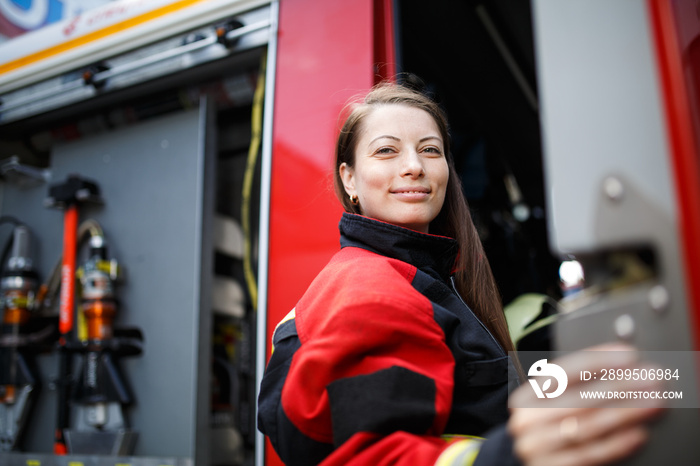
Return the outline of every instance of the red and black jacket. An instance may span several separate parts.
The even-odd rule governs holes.
[[[456,240],[425,234],[353,214],[344,214],[340,222],[341,248],[313,282],[291,313],[279,324],[273,335],[273,352],[262,381],[258,417],[259,430],[268,436],[283,461],[288,465],[329,464],[405,464],[409,465],[455,464],[485,464],[517,464],[512,454],[512,445],[502,426],[507,419],[508,380],[517,380],[510,358],[454,290],[451,274],[457,252]]]

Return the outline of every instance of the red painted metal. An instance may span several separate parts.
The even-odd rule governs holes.
[[[700,350],[700,240],[700,161],[697,136],[693,120],[690,83],[686,79],[686,70],[690,63],[684,62],[689,56],[686,50],[682,50],[679,40],[674,8],[679,8],[680,2],[670,2],[666,0],[646,0],[651,22],[655,50],[660,76],[670,150],[675,177],[677,203],[679,210],[682,251],[686,276],[686,285],[691,312],[695,348]],[[688,0],[694,6],[696,2]]]
[[[394,12],[393,6],[394,0],[374,0],[374,51],[375,73],[375,83],[387,79],[394,80],[397,70],[397,61],[395,49]]]
[[[270,339],[275,326],[294,306],[314,277],[339,248],[338,223],[342,210],[333,190],[333,163],[334,143],[340,123],[338,116],[350,97],[367,91],[373,83],[374,46],[373,0],[318,1],[314,0],[280,0],[273,128],[267,311],[268,358],[270,353]],[[266,465],[282,464],[268,443],[266,449]]]

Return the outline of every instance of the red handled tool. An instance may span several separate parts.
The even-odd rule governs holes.
[[[59,330],[60,334],[59,343],[59,372],[57,384],[58,394],[58,406],[57,423],[54,440],[54,454],[59,455],[66,455],[67,449],[63,430],[69,426],[69,403],[72,374],[72,355],[68,352],[67,343],[72,339],[74,320],[76,261],[79,213],[78,206],[85,203],[101,203],[99,188],[95,183],[71,174],[64,183],[53,185],[49,188],[49,196],[45,202],[48,207],[53,207],[65,210],[64,227],[59,316]]]

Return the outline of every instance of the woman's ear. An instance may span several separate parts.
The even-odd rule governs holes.
[[[341,179],[343,183],[344,188],[348,196],[352,197],[357,195],[354,182],[354,169],[346,164],[348,163],[342,163],[339,168],[339,174]]]

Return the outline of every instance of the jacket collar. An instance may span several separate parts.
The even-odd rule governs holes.
[[[345,212],[342,217],[339,226],[341,237],[341,247],[357,247],[408,263],[429,274],[443,280],[448,281],[456,261],[458,250],[458,245],[456,240],[446,237],[422,233],[359,215]]]

